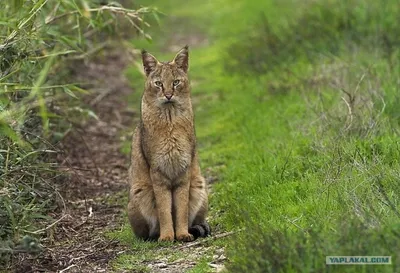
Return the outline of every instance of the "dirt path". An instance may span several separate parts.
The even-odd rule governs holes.
[[[61,196],[59,204],[63,211],[53,213],[51,216],[58,220],[51,226],[47,228],[47,237],[44,243],[44,252],[35,257],[25,257],[19,262],[17,272],[106,272],[110,270],[108,262],[126,248],[115,241],[106,239],[104,232],[111,230],[121,225],[124,205],[115,201],[126,194],[126,182],[128,162],[128,157],[120,152],[122,143],[121,132],[132,127],[137,113],[127,108],[126,98],[132,91],[123,75],[123,71],[132,58],[126,50],[111,50],[104,58],[93,60],[87,63],[76,63],[73,67],[74,76],[77,81],[87,83],[85,87],[92,91],[90,95],[84,98],[84,103],[92,108],[98,119],[92,118],[75,126],[63,140],[59,148],[62,152],[58,157],[62,170],[66,172],[66,176],[59,185]]]

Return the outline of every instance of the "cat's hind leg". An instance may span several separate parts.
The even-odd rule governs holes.
[[[199,175],[192,177],[191,185],[190,189],[189,212],[189,233],[193,235],[195,239],[196,238],[201,237],[205,237],[211,235],[211,230],[209,225],[206,220],[208,209],[208,195],[205,181],[203,177]]]
[[[155,205],[155,199],[151,187],[147,188],[137,189],[131,189],[130,198],[128,205],[128,216],[130,224],[135,235],[140,238],[144,240],[157,240],[159,236],[159,225],[156,212]]]

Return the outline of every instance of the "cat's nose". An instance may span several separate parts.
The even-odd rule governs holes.
[[[165,96],[169,101],[171,99],[173,95],[171,94],[165,94]]]

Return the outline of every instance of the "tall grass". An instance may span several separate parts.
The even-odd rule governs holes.
[[[228,48],[225,63],[230,72],[238,73],[237,90],[248,90],[246,94],[233,92],[224,109],[235,106],[231,117],[240,135],[232,140],[236,145],[242,144],[235,160],[227,160],[232,164],[224,179],[228,182],[217,185],[216,203],[226,213],[225,223],[229,228],[245,227],[245,231],[234,240],[235,247],[230,248],[231,262],[228,266],[230,272],[398,272],[398,263],[386,266],[329,267],[325,265],[325,255],[387,255],[398,261],[400,237],[397,231],[400,222],[399,203],[399,186],[398,109],[399,52],[397,48],[399,34],[398,20],[400,12],[396,1],[319,1],[299,3],[297,13],[293,9],[290,18],[282,14],[282,20],[268,21],[270,11],[259,17],[259,22],[240,35]]]
[[[82,108],[77,98],[86,91],[70,81],[69,68],[71,61],[84,60],[97,53],[119,36],[118,32],[129,25],[134,33],[150,38],[143,30],[149,25],[142,19],[145,14],[153,14],[152,9],[144,8],[134,10],[125,8],[115,1],[103,6],[98,1],[74,0],[64,0],[50,1],[46,0],[30,1],[3,1],[0,13],[0,195],[0,253],[2,262],[8,261],[11,253],[29,251],[38,247],[28,247],[31,243],[38,246],[34,239],[46,233],[44,225],[52,220],[46,213],[49,209],[62,208],[62,203],[54,182],[59,175],[55,170],[55,158],[53,154],[58,152],[53,143],[61,138],[72,125],[67,121],[74,117],[92,114],[89,109]]]

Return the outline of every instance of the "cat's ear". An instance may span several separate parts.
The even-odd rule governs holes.
[[[152,55],[146,51],[144,50],[142,50],[142,60],[145,74],[146,74],[147,77],[152,71],[154,71],[158,63],[158,60]]]
[[[176,55],[173,61],[176,65],[186,73],[187,73],[188,69],[189,54],[189,50],[187,45],[179,51]]]

